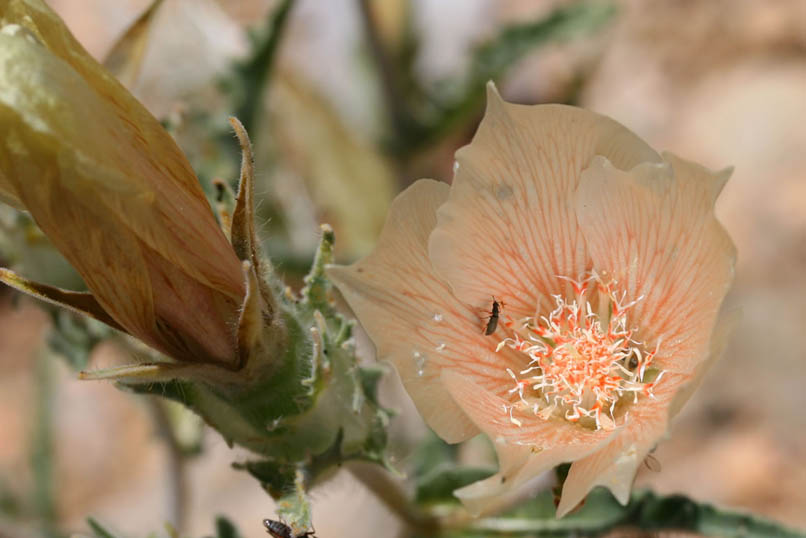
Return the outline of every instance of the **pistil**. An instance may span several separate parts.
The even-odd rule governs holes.
[[[647,351],[644,343],[635,339],[636,330],[628,325],[628,311],[643,298],[625,302],[626,293],[618,294],[614,289],[614,283],[605,283],[595,274],[582,281],[568,280],[575,290],[575,298],[567,301],[562,295],[554,295],[555,309],[545,316],[536,316],[521,321],[506,339],[499,343],[497,350],[508,347],[525,355],[528,362],[525,368],[517,373],[507,369],[516,385],[509,391],[515,401],[506,410],[514,424],[520,422],[511,416],[514,408],[529,409],[544,420],[554,416],[597,429],[612,430],[625,422],[629,405],[637,403],[640,397],[653,397],[653,389],[662,378],[663,372],[651,367],[661,343],[657,342],[651,352]]]

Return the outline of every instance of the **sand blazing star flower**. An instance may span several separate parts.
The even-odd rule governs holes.
[[[659,154],[614,120],[580,109],[558,105],[524,106],[504,103],[490,84],[487,112],[471,144],[457,151],[453,185],[421,179],[396,198],[375,252],[350,267],[331,267],[331,275],[377,347],[378,357],[390,359],[426,422],[448,442],[461,442],[482,431],[493,440],[500,461],[498,474],[456,492],[473,512],[489,512],[538,474],[564,462],[573,462],[558,507],[559,517],[572,510],[595,485],[605,485],[625,504],[638,466],[666,432],[669,418],[677,413],[718,348],[721,304],[732,279],[735,251],[732,242],[714,215],[714,203],[730,172],[715,173],[669,154]],[[493,301],[503,301],[496,330],[485,336]]]

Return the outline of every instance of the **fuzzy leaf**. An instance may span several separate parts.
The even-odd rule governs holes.
[[[241,534],[232,522],[227,518],[223,516],[216,516],[215,523],[216,532],[215,537],[218,538],[242,538]]]
[[[419,479],[417,483],[415,498],[417,502],[421,504],[454,503],[458,504],[459,500],[453,495],[453,491],[495,474],[495,469],[486,467],[462,467],[448,464],[439,467]]]

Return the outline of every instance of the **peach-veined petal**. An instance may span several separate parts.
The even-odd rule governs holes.
[[[603,157],[595,157],[584,173],[576,195],[577,214],[596,270],[618,280],[617,288],[627,293],[627,302],[641,298],[629,313],[631,324],[639,327],[638,337],[651,347],[660,342],[657,358],[662,368],[672,371],[689,373],[707,354],[708,341],[721,303],[732,279],[735,249],[729,237],[715,217],[713,210],[716,198],[730,172],[711,173],[702,167],[665,153],[666,164],[642,164],[629,171],[619,170]]]
[[[96,227],[103,228],[107,220],[116,219],[140,240],[196,279],[239,302],[244,293],[239,264],[213,217],[209,205],[189,164],[173,140],[146,110],[78,44],[60,19],[43,2],[36,0],[8,0],[0,12],[3,24],[0,64],[0,103],[7,132],[15,136],[6,144],[6,162],[0,175],[1,198],[17,207],[26,207],[41,225],[37,209],[23,203],[24,191],[47,190],[46,181],[20,177],[15,162],[23,158],[50,162],[56,175],[48,179],[60,183],[84,204],[95,206]]]
[[[504,103],[491,83],[488,87],[487,111],[471,144],[456,153],[457,167],[449,199],[438,211],[438,224],[430,239],[430,255],[437,273],[448,281],[459,299],[474,306],[488,305],[491,294],[506,301],[508,311],[518,318],[534,314],[537,302],[550,309],[553,302],[550,296],[570,289],[569,283],[556,277],[580,278],[591,267],[576,217],[572,197],[583,170],[595,154],[606,155],[620,167],[628,169],[641,162],[660,162],[658,154],[627,129],[610,119],[588,111],[561,105],[526,106]]]
[[[477,426],[494,441],[500,440],[507,443],[547,449],[577,445],[593,445],[611,436],[614,432],[603,430],[591,430],[557,417],[546,419],[538,417],[529,409],[514,408],[509,412],[510,402],[476,383],[471,379],[456,371],[446,371],[441,375],[444,385],[453,398]],[[512,386],[511,379],[507,387]]]
[[[482,313],[463,304],[454,298],[448,286],[435,275],[427,256],[427,239],[436,221],[436,209],[447,197],[449,186],[432,180],[419,180],[395,199],[375,250],[368,256],[352,266],[331,266],[327,273],[335,282],[376,346],[379,358],[389,360],[395,365],[406,388],[426,422],[444,439],[455,442],[469,438],[478,431],[452,399],[441,383],[440,374],[446,368],[463,373],[488,390],[505,393],[511,380],[506,371],[507,366],[520,367],[520,363],[508,363],[508,353],[494,353],[497,340],[483,335]]]
[[[547,486],[546,482],[553,479],[541,475],[558,465],[584,456],[597,449],[597,445],[590,446],[580,445],[542,450],[527,446],[499,443],[495,446],[498,457],[499,469],[497,473],[488,478],[459,489],[454,492],[471,514],[478,516],[496,513],[516,503],[536,487]]]
[[[559,419],[542,420],[527,410],[513,410],[511,415],[507,410],[508,401],[489,392],[458,373],[446,371],[441,374],[446,388],[466,413],[494,443],[499,461],[499,471],[489,478],[457,490],[456,494],[472,513],[490,513],[507,504],[530,480],[561,463],[573,461],[584,457],[605,445],[618,435],[618,431],[592,431]]]
[[[719,314],[711,336],[709,356],[697,365],[690,381],[681,387],[675,395],[669,407],[669,413],[670,419],[676,416],[701,384],[705,375],[713,364],[722,354],[728,342],[728,338],[739,321],[740,316],[738,310],[728,310],[723,307]]]
[[[644,398],[631,408],[627,422],[610,443],[600,450],[573,463],[564,484],[561,498],[556,515],[561,518],[579,504],[596,485],[606,486],[623,505],[627,503],[632,483],[639,465],[666,432],[670,415],[670,404],[676,394],[684,384],[690,381],[690,377],[677,374],[667,374],[656,387],[652,398]]]

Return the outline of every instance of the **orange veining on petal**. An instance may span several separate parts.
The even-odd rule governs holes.
[[[634,338],[637,329],[628,325],[628,311],[642,299],[626,302],[626,293],[619,294],[614,282],[606,282],[595,273],[580,281],[560,276],[570,282],[575,290],[576,299],[568,300],[560,295],[554,295],[555,307],[548,315],[529,318],[515,324],[510,334],[497,345],[497,352],[507,347],[525,355],[526,367],[518,372],[507,369],[515,384],[508,392],[514,401],[503,408],[515,425],[520,421],[512,416],[513,409],[530,410],[541,419],[556,417],[596,430],[613,430],[627,420],[630,405],[638,403],[639,397],[653,397],[653,389],[665,373],[651,366],[662,342],[657,342],[651,350]]]

